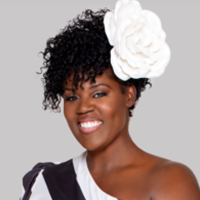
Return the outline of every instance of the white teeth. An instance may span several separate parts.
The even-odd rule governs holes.
[[[99,122],[95,121],[96,122],[84,122],[80,124],[81,126],[81,127],[85,128],[89,128],[97,126],[101,124],[103,122]]]

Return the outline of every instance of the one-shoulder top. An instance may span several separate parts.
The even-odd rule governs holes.
[[[87,150],[80,155],[65,162],[59,163],[51,162],[39,163],[34,166],[32,170],[31,170],[23,177],[22,194],[20,200],[120,200],[108,194],[103,191],[96,183],[90,173],[86,162]]]

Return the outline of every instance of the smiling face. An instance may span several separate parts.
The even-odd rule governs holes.
[[[63,96],[64,100],[64,115],[72,132],[75,137],[84,148],[91,151],[103,149],[113,141],[120,135],[122,136],[128,133],[128,121],[129,123],[128,107],[130,107],[134,104],[135,94],[135,86],[129,88],[126,94],[123,94],[120,87],[118,82],[108,77],[105,72],[101,75],[95,77],[96,83],[84,82],[82,85],[84,89],[79,86],[74,95],[72,91],[66,89]],[[79,121],[88,117],[96,118],[96,121],[102,121],[97,130],[89,133],[84,133],[82,130],[88,130],[86,127],[81,130],[80,125]],[[68,81],[65,87],[70,89],[74,88],[72,82],[73,74],[72,74]],[[92,121],[89,118],[88,121]]]

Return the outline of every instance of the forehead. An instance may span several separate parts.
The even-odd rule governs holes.
[[[90,79],[87,81],[82,82],[82,86],[85,88],[86,86],[86,88],[96,84],[103,83],[109,84],[111,87],[115,87],[119,84],[116,81],[109,77],[110,73],[108,70],[106,71],[104,71],[102,75],[97,75],[95,78],[95,82],[90,82]],[[65,87],[70,88],[74,88],[73,82],[74,74],[72,74],[65,80],[67,80],[67,84],[65,84]],[[84,80],[86,80],[88,76],[85,73],[84,78]],[[79,72],[79,76],[82,77],[82,76]],[[78,86],[80,86],[80,82],[79,81]]]

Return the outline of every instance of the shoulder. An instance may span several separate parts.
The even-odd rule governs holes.
[[[200,200],[200,190],[198,182],[194,174],[190,168],[183,164],[178,162],[174,162],[169,160],[163,160],[160,164],[155,167],[154,170],[152,178],[154,187],[152,192],[153,200],[160,200],[158,199],[166,200],[170,199],[171,200],[178,200],[176,199],[186,200],[190,199],[191,200]]]

